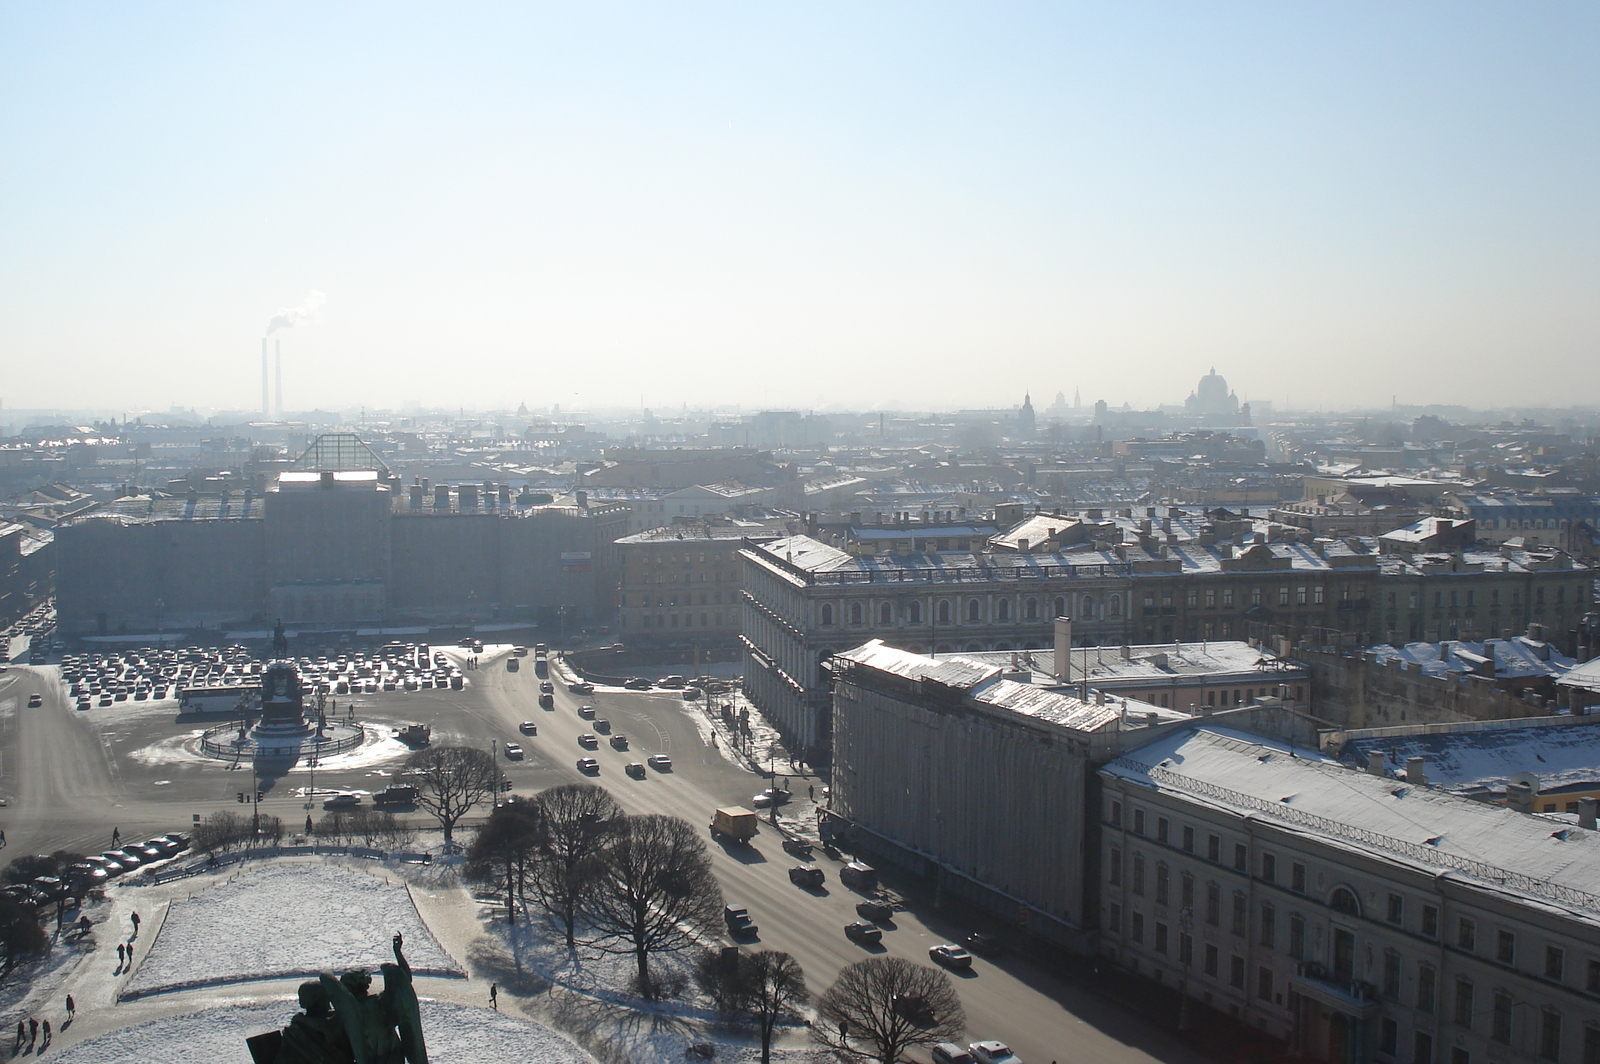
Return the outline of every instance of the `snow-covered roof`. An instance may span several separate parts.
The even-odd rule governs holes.
[[[1439,643],[1414,642],[1398,648],[1388,644],[1377,645],[1368,651],[1379,665],[1397,658],[1426,675],[1437,677],[1473,672],[1493,654],[1496,678],[1520,678],[1564,675],[1574,666],[1573,659],[1562,654],[1547,642],[1520,636],[1514,638],[1482,641],[1450,640]]]
[[[1370,752],[1382,753],[1389,769],[1399,771],[1410,757],[1423,757],[1429,783],[1466,794],[1500,791],[1519,773],[1529,773],[1538,778],[1537,792],[1544,793],[1600,782],[1600,715],[1463,723],[1455,727],[1440,725],[1420,728],[1411,734],[1392,734],[1403,729],[1374,729],[1375,734],[1354,734],[1339,752],[1339,759],[1347,765],[1365,769]]]
[[[1430,874],[1454,873],[1479,885],[1564,909],[1574,916],[1600,923],[1600,896],[1591,893],[1600,882],[1600,835],[1558,820],[1469,799],[1438,787],[1420,786],[1346,767],[1320,753],[1202,723],[1158,736],[1105,766],[1101,775],[1238,814],[1266,819],[1331,846],[1422,869]]]

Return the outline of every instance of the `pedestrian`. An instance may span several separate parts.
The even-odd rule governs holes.
[[[140,925],[140,915],[135,911],[130,916],[133,932],[131,940],[137,938]]]
[[[29,1022],[29,1045],[32,1046],[37,1042],[39,1031],[39,1025],[38,1020],[30,1017]]]
[[[489,992],[489,999],[493,1008],[498,1012],[498,1003],[497,1005],[498,992],[497,983],[492,982]]]
[[[118,827],[114,827],[112,835],[112,845],[114,849],[120,844],[120,830]]]
[[[118,943],[119,965],[118,964],[119,969],[123,966],[125,962],[126,946],[120,942]]]
[[[809,800],[814,801],[815,797],[815,789],[814,784],[808,786],[808,794]]]
[[[72,995],[68,994],[65,1001],[66,1009],[69,1020],[75,1018],[75,1002]]]
[[[41,1054],[50,1044],[52,1036],[52,1030],[50,1022],[47,1018],[42,1025],[42,1030],[43,1036],[40,1050]]]
[[[14,1045],[13,1056],[18,1053],[26,1037],[26,1029],[24,1021],[19,1019],[17,1023],[17,1027],[16,1040]]]

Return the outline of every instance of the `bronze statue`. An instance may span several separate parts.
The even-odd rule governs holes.
[[[272,656],[276,659],[283,659],[288,657],[288,642],[281,617],[276,623],[273,631],[272,646]]]
[[[427,1064],[428,1060],[420,1022],[420,1010],[413,986],[411,970],[402,953],[403,937],[397,933],[393,940],[395,963],[381,965],[385,987],[377,997],[370,996],[371,976],[365,969],[353,969],[338,977],[328,972],[321,973],[320,982],[333,1003],[336,1017],[343,1024],[356,1064]]]
[[[304,1011],[295,1015],[288,1027],[248,1038],[247,1044],[255,1064],[354,1064],[354,1057],[349,1040],[339,1019],[332,1011],[330,998],[319,979],[301,983],[298,992],[299,1001]]]

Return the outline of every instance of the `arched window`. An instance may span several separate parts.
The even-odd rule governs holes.
[[[1095,598],[1091,595],[1084,595],[1081,600],[1080,609],[1080,615],[1084,620],[1089,620],[1095,618]]]
[[[1119,595],[1113,595],[1108,598],[1108,615],[1113,618],[1119,618],[1121,615],[1121,599]]]
[[[1010,620],[1010,604],[1008,599],[1000,599],[997,604],[996,615],[996,620],[1002,622],[1006,622]]]
[[[863,612],[862,605],[858,602],[850,604],[850,625],[861,625],[863,622]]]
[[[1330,897],[1329,903],[1331,908],[1338,912],[1350,915],[1359,916],[1360,912],[1359,900],[1349,888],[1340,887],[1335,889]]]
[[[832,604],[826,603],[821,605],[820,616],[820,624],[823,626],[832,626],[834,622],[834,609]]]
[[[1058,618],[1067,616],[1066,599],[1062,596],[1057,596],[1053,601],[1054,617]]]
[[[880,606],[879,617],[879,623],[883,626],[889,626],[893,624],[893,611],[891,603],[884,603]]]
[[[907,607],[907,615],[909,623],[914,624],[918,624],[922,623],[921,618],[920,600],[912,600]]]
[[[1035,621],[1037,618],[1037,602],[1032,598],[1026,598],[1023,604],[1023,612],[1024,620],[1029,621]]]
[[[937,623],[943,625],[947,625],[951,623],[951,616],[950,603],[946,600],[941,600],[937,605]]]
[[[980,623],[981,619],[981,602],[975,598],[969,601],[967,609],[967,623],[972,624]]]

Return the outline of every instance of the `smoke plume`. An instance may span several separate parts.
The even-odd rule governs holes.
[[[323,292],[311,289],[298,307],[282,309],[269,320],[265,335],[270,335],[279,329],[290,328],[314,319],[317,309],[326,302],[327,297]]]

